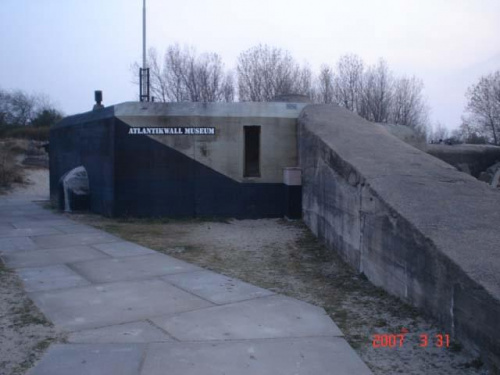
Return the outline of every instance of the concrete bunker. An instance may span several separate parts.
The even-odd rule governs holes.
[[[66,118],[51,129],[50,166],[51,199],[56,200],[60,178],[69,170],[82,165],[89,175],[90,210],[109,216],[226,216],[240,218],[303,216],[305,222],[328,247],[340,253],[357,271],[365,274],[372,282],[436,318],[450,334],[481,354],[484,360],[494,368],[500,368],[500,230],[499,191],[457,170],[452,166],[401,141],[409,137],[396,130],[373,125],[339,106],[278,103],[126,103]]]
[[[66,118],[51,130],[51,197],[56,199],[58,181],[65,172],[80,165],[87,169],[90,185],[90,207],[92,211],[109,216],[219,216],[245,218],[301,216],[301,187],[296,178],[291,186],[285,174],[296,173],[289,169],[298,167],[297,148],[297,117],[307,103],[274,102],[266,103],[149,103],[125,103]]]

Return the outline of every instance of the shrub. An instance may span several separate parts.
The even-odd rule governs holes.
[[[15,155],[17,155],[13,151],[4,147],[0,147],[0,187],[7,188],[13,183],[23,183],[23,178],[22,171],[20,167],[16,165]]]
[[[9,138],[28,139],[42,141],[49,141],[49,134],[50,126],[41,126],[37,127],[29,126],[5,126],[0,128],[0,138]]]

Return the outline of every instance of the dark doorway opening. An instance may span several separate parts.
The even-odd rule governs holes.
[[[244,126],[244,147],[245,145],[244,154],[245,159],[244,162],[244,177],[260,177],[260,126]]]

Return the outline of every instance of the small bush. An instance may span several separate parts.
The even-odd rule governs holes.
[[[16,165],[15,158],[15,153],[3,147],[0,150],[0,187],[6,188],[10,187],[12,183],[23,183],[23,177],[22,172],[20,167]]]
[[[24,126],[22,127],[16,127],[8,130],[6,134],[7,137],[22,139],[27,139],[41,141],[49,141],[49,133],[50,127],[40,127]]]

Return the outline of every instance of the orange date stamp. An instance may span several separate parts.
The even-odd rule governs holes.
[[[387,333],[377,334],[372,334],[372,348],[392,348],[403,347],[407,339],[408,330],[403,328],[400,333],[396,334]],[[430,347],[445,348],[450,348],[450,335],[441,333],[439,334],[429,335],[426,333],[422,333],[418,335],[419,342],[417,347],[426,348]]]

